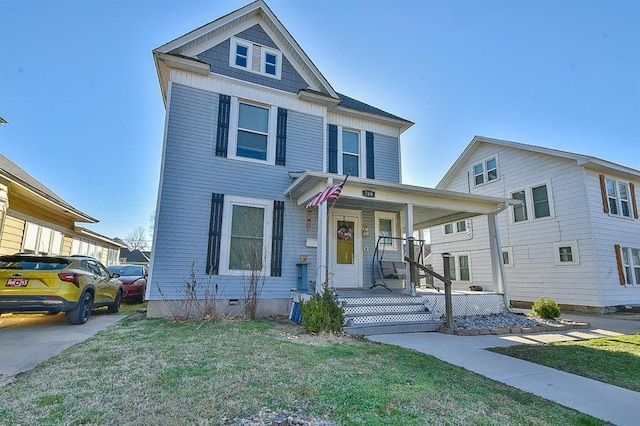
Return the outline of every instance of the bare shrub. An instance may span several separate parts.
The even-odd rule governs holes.
[[[224,322],[228,316],[222,313],[219,304],[218,284],[212,284],[212,275],[209,276],[207,284],[203,286],[197,281],[194,262],[192,264],[189,278],[185,280],[184,284],[176,290],[178,297],[170,298],[165,294],[161,287],[157,285],[158,290],[163,300],[170,310],[172,321],[176,323],[182,323],[192,321]]]

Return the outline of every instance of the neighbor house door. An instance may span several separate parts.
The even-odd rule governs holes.
[[[360,212],[356,212],[348,210],[342,211],[332,211],[330,217],[330,221],[329,234],[330,232],[329,245],[330,271],[333,275],[332,281],[334,286],[340,288],[362,288],[362,262],[360,226],[361,219]]]

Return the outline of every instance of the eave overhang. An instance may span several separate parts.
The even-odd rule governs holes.
[[[342,191],[336,205],[352,208],[365,207],[374,208],[378,210],[401,211],[408,205],[412,205],[414,212],[414,229],[421,229],[482,215],[497,214],[512,205],[520,204],[518,200],[483,196],[402,184],[385,182],[374,180],[354,177],[350,177]],[[296,180],[285,190],[284,195],[290,197],[295,200],[298,206],[304,206],[319,193],[326,188],[330,181],[334,184],[342,181],[345,176],[318,172],[303,172],[296,174],[291,174]],[[376,193],[374,197],[364,195],[364,191],[370,191]]]

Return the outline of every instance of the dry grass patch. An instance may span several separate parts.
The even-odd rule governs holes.
[[[264,409],[283,410],[346,425],[436,425],[440,424],[481,425],[510,425],[603,424],[597,420],[531,395],[492,381],[420,353],[340,335],[311,336],[303,334],[297,326],[266,322],[223,324],[204,323],[176,324],[163,320],[120,322],[85,342],[75,346],[20,377],[13,383],[0,389],[0,424],[40,425],[44,424],[191,425],[216,425],[235,424],[235,419],[250,418]]]

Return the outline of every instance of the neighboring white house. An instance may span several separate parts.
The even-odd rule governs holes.
[[[637,200],[640,171],[593,157],[530,145],[476,136],[438,184],[437,189],[521,200],[521,205],[511,207],[497,216],[511,306],[527,307],[540,297],[550,297],[566,307],[610,311],[621,305],[640,304],[640,224]],[[473,218],[431,228],[434,269],[442,269],[441,252],[453,253],[451,265],[455,280],[454,288],[466,289],[473,284],[491,290],[493,280],[487,247],[487,220]]]

